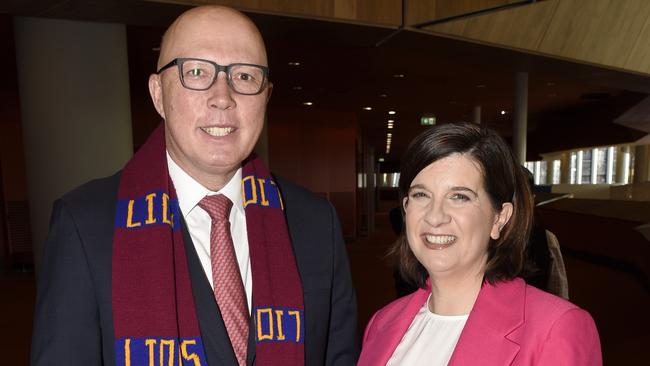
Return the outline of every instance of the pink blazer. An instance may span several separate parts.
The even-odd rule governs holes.
[[[455,366],[496,365],[569,365],[573,366],[588,365],[602,365],[600,342],[594,321],[588,313],[569,302],[528,285],[520,278],[491,285],[487,283],[482,287],[450,360],[449,365]],[[386,365],[417,313],[428,297],[431,289],[419,289],[415,293],[396,300],[374,314],[366,328],[363,341],[363,346],[358,365]]]

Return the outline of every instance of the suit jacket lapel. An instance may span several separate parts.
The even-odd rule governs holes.
[[[510,365],[520,350],[519,330],[524,321],[525,283],[521,278],[510,281],[500,282],[494,285],[484,284],[481,290],[449,362],[449,366],[477,365],[481,364],[490,365]]]
[[[380,336],[369,338],[363,346],[376,351],[369,354],[366,364],[371,365],[385,365],[389,360],[420,309],[421,309],[428,297],[430,292],[429,288],[425,289],[418,289],[414,294],[410,295],[402,309],[396,309],[385,315],[387,317],[382,320],[383,325],[378,327],[375,331]]]
[[[237,361],[222,318],[211,287],[199,259],[191,238],[183,219],[182,226],[185,248],[188,260],[188,264],[192,289],[195,303],[197,318],[207,359],[209,365],[236,365]],[[249,343],[249,353],[251,352],[250,341]],[[251,360],[255,357],[249,356],[248,359]]]

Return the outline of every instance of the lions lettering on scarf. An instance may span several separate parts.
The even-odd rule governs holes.
[[[200,338],[186,338],[178,341],[173,338],[157,338],[148,337],[144,338],[124,338],[116,342],[117,366],[148,365],[167,365],[196,366],[206,365],[204,362],[205,358]]]
[[[179,209],[177,199],[171,199],[167,193],[163,192],[153,192],[134,199],[122,199],[118,201],[118,205],[116,219],[116,227],[131,229],[147,227],[153,225],[158,225],[162,224],[171,226],[172,228],[179,227],[178,216]]]
[[[257,335],[257,342],[288,342],[303,343],[303,332],[304,332],[302,319],[303,315],[302,311],[297,309],[264,307],[266,308],[255,308]]]
[[[275,182],[268,178],[259,178],[253,175],[250,175],[243,177],[242,182],[243,205],[245,207],[251,204],[267,207],[284,209],[281,197]]]

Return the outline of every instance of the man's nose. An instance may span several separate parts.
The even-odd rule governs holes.
[[[209,107],[214,108],[223,109],[227,109],[231,108],[235,106],[235,102],[232,97],[232,93],[234,93],[228,84],[227,76],[225,72],[219,72],[213,84],[208,91],[210,94],[208,101]]]
[[[434,200],[430,205],[425,215],[425,220],[430,226],[436,227],[446,223],[450,222],[450,215],[448,214],[443,200]]]

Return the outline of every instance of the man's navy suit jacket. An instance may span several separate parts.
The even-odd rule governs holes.
[[[120,174],[92,181],[68,193],[55,203],[39,276],[32,345],[32,365],[115,365],[114,336],[111,303],[111,270],[112,244],[117,196]],[[331,205],[325,200],[280,178],[278,184],[283,195],[286,217],[304,293],[305,365],[354,365],[358,356],[356,333],[357,326],[355,293],[353,288],[346,254],[337,217]],[[236,365],[236,360],[211,288],[197,256],[184,222],[184,236],[192,286],[202,338],[209,365]],[[252,330],[248,354],[248,365],[255,364],[255,355]]]

